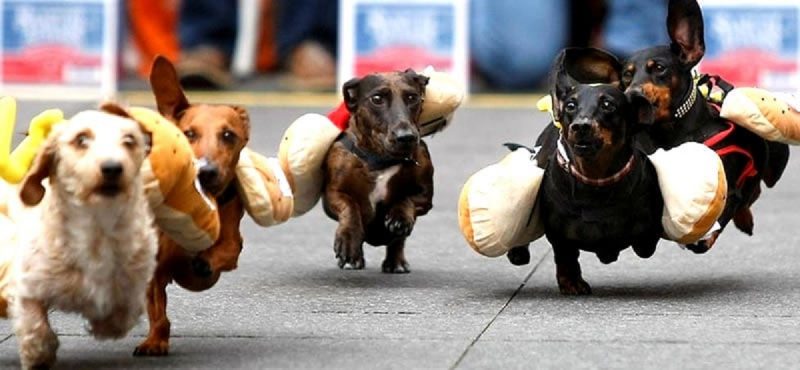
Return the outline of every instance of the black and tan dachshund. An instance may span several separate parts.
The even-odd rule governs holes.
[[[745,129],[719,118],[718,110],[711,106],[702,98],[693,79],[692,68],[701,60],[705,51],[703,18],[701,10],[696,0],[670,0],[667,23],[671,44],[644,49],[635,53],[624,63],[622,71],[622,86],[629,98],[638,108],[638,121],[647,125],[647,137],[651,142],[652,148],[671,148],[690,141],[704,143],[720,155],[725,169],[728,185],[728,196],[725,208],[718,221],[721,228],[709,238],[687,247],[697,253],[703,253],[711,248],[722,230],[732,218],[738,229],[752,236],[753,220],[750,207],[761,194],[761,180],[769,187],[774,186],[783,173],[789,157],[788,145],[767,141]]]
[[[631,246],[638,257],[647,258],[652,255],[662,234],[661,215],[663,204],[655,170],[642,151],[635,148],[634,137],[636,127],[635,112],[619,86],[620,64],[614,56],[596,49],[568,48],[559,55],[554,66],[551,92],[554,117],[561,127],[550,125],[537,139],[539,165],[546,170],[538,198],[546,237],[551,244],[554,252],[558,285],[562,294],[573,295],[591,294],[590,286],[583,280],[578,259],[581,250],[595,253],[601,262],[606,264],[616,261],[621,251]],[[508,253],[513,264],[525,259],[528,247],[517,247]]]

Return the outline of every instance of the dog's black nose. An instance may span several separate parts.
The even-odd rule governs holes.
[[[107,180],[114,180],[118,179],[121,175],[123,171],[123,166],[120,162],[109,160],[101,163],[100,167],[103,178]]]
[[[203,186],[207,186],[215,182],[219,175],[219,170],[218,165],[208,162],[201,166],[198,170],[198,178]]]
[[[577,121],[572,123],[569,127],[569,129],[576,133],[580,134],[581,133],[586,133],[590,131],[591,127],[591,121],[587,120],[579,120]]]
[[[409,130],[401,130],[403,131],[399,131],[395,134],[397,142],[403,144],[408,144],[413,143],[417,140],[417,136],[413,131]]]

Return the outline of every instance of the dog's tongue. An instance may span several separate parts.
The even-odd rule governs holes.
[[[342,131],[347,130],[350,114],[345,104],[341,103],[337,108],[330,112],[327,116],[335,126],[336,126]]]

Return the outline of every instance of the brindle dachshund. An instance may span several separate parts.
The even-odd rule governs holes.
[[[762,179],[768,187],[774,186],[783,173],[789,157],[789,147],[784,144],[766,141],[750,131],[724,121],[714,109],[710,108],[693,83],[692,68],[701,60],[705,51],[703,19],[701,9],[695,0],[670,0],[667,23],[671,44],[649,48],[635,53],[624,64],[622,72],[622,85],[630,99],[639,106],[639,123],[649,124],[646,134],[653,147],[671,148],[690,141],[704,142],[720,154],[725,169],[729,190],[725,208],[718,221],[723,229],[732,218],[737,228],[752,236],[753,220],[750,208],[761,193],[760,183]],[[687,247],[697,253],[704,253],[712,247],[721,230],[709,238]]]
[[[638,257],[647,258],[652,256],[662,233],[661,218],[663,203],[655,170],[642,151],[634,148],[635,114],[619,84],[619,62],[611,55],[596,49],[569,48],[560,53],[554,66],[552,92],[554,116],[563,129],[551,125],[538,137],[536,145],[542,147],[537,155],[540,166],[546,170],[538,198],[546,236],[553,248],[557,272],[557,281],[562,294],[573,295],[591,294],[590,286],[583,280],[578,259],[580,250],[594,252],[602,263],[607,264],[616,261],[621,251],[631,246]],[[529,257],[527,247],[518,247],[509,252],[509,257],[513,263]]]
[[[362,247],[364,241],[374,246],[387,245],[382,271],[386,273],[406,273],[410,270],[404,254],[404,245],[418,217],[427,213],[432,208],[433,182],[433,169],[426,143],[420,139],[419,119],[428,78],[409,70],[402,72],[369,75],[363,78],[355,78],[345,83],[342,90],[346,107],[351,114],[348,128],[334,143],[328,153],[323,167],[325,174],[323,204],[326,214],[339,223],[335,236],[334,250],[340,269],[348,265],[354,269],[363,269],[365,264]]]

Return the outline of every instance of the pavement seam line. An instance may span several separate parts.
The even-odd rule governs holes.
[[[532,276],[550,253],[548,250],[533,267],[520,284],[505,303],[484,327],[478,335],[474,338],[452,366],[449,368],[452,370],[457,368],[461,363],[469,352],[496,320],[504,311],[521,291],[528,282]]]
[[[9,340],[13,335],[14,334],[9,334],[4,338],[0,339],[0,344],[1,344]]]

